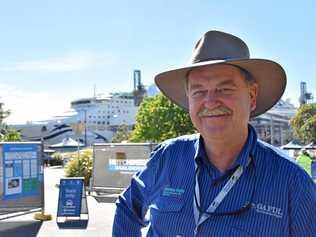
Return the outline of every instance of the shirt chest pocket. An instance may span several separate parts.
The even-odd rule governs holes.
[[[153,207],[150,209],[153,209],[159,212],[163,213],[176,212],[180,212],[183,208],[185,203],[183,199],[179,198],[171,197],[160,196],[156,201],[151,207]]]
[[[185,200],[179,198],[160,196],[150,208],[151,227],[161,236],[174,236],[179,235],[179,231],[182,232],[184,227],[188,221],[188,215],[185,206]]]

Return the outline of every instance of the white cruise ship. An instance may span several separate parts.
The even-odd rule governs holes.
[[[135,119],[138,107],[135,104],[133,93],[114,93],[107,96],[100,95],[89,98],[78,99],[71,102],[72,111],[67,112],[61,115],[46,120],[30,122],[22,125],[12,125],[12,127],[21,133],[23,140],[28,141],[38,141],[43,138],[48,146],[59,142],[68,137],[75,139],[79,139],[80,142],[86,145],[90,145],[96,142],[110,142],[114,133],[119,125],[125,124],[131,127],[135,124]],[[75,127],[81,124],[83,128],[80,134],[75,133]],[[83,124],[86,124],[85,130]]]

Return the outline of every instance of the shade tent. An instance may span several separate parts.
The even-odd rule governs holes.
[[[51,145],[50,148],[75,148],[79,146],[79,147],[83,147],[85,145],[81,143],[79,143],[73,139],[69,137],[62,139],[62,142]]]
[[[303,147],[306,149],[316,149],[316,144],[313,142],[309,144]]]
[[[293,141],[290,141],[288,144],[281,146],[281,148],[286,150],[287,149],[292,149],[297,150],[295,149],[299,150],[303,148],[304,146],[301,145]]]

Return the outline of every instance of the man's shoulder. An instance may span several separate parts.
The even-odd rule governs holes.
[[[199,134],[193,134],[191,135],[186,135],[173,138],[166,140],[158,144],[154,150],[153,153],[159,153],[163,160],[168,160],[171,156],[173,161],[174,161],[181,158],[194,156],[196,150],[198,146]]]
[[[267,143],[263,141],[258,139],[257,144],[257,149],[259,153],[268,155],[267,156],[267,159],[277,159],[277,161],[284,162],[286,163],[289,162],[293,164],[295,164],[295,160],[291,157],[283,150],[282,149]]]
[[[258,139],[256,150],[256,154],[260,157],[259,162],[267,168],[267,170],[274,172],[279,175],[284,175],[288,176],[302,173],[303,176],[304,171],[298,166],[294,159],[287,154],[280,148],[274,146],[263,141],[259,140]]]
[[[167,147],[175,147],[183,145],[190,145],[190,144],[194,145],[198,140],[200,135],[198,134],[191,134],[189,135],[185,135],[174,138],[168,139],[162,142],[161,145]]]

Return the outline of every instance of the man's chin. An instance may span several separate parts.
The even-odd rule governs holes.
[[[228,130],[227,127],[228,126],[217,126],[219,127],[207,128],[201,130],[200,132],[203,138],[218,139],[226,138],[230,135]]]

